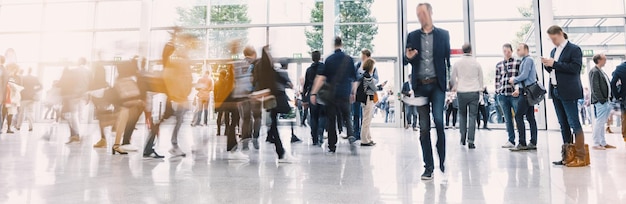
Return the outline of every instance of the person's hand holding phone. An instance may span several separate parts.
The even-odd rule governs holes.
[[[418,54],[418,50],[414,48],[410,47],[407,47],[406,50],[406,54],[405,54],[408,59],[412,59]]]
[[[541,59],[542,64],[547,67],[552,67],[554,64],[555,60],[551,58],[543,57]]]

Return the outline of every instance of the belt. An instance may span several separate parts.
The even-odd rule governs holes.
[[[430,84],[438,81],[437,80],[436,78],[424,78],[426,79],[422,79],[420,80],[421,84]]]

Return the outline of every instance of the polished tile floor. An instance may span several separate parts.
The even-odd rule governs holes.
[[[626,203],[626,147],[618,134],[608,134],[608,141],[617,146],[617,150],[591,151],[592,166],[583,168],[567,168],[551,166],[550,162],[559,159],[560,135],[554,131],[540,131],[539,150],[532,152],[513,152],[500,148],[506,137],[505,130],[477,131],[477,149],[471,151],[459,144],[458,130],[447,130],[447,174],[436,173],[434,181],[421,181],[420,176],[424,169],[417,133],[410,130],[387,128],[373,128],[373,134],[377,147],[359,147],[358,155],[352,155],[345,140],[340,141],[337,154],[328,156],[321,148],[310,145],[307,128],[295,129],[305,142],[286,146],[301,162],[294,164],[277,164],[273,145],[263,143],[261,149],[245,152],[252,158],[247,162],[225,160],[226,137],[215,135],[214,128],[184,126],[180,140],[181,148],[189,154],[185,159],[144,160],[140,154],[111,155],[111,149],[94,149],[90,146],[98,139],[97,126],[85,125],[81,131],[86,136],[81,144],[64,145],[68,132],[67,125],[37,124],[32,134],[22,129],[21,133],[0,135],[0,203],[380,203],[615,203]],[[171,126],[162,127],[162,136],[157,150],[167,156]],[[139,125],[132,142],[140,146],[144,143],[146,130]],[[288,126],[280,129],[285,140],[290,134]],[[51,140],[40,139],[50,134]],[[592,140],[588,132],[587,143]],[[109,137],[109,146],[114,138]]]

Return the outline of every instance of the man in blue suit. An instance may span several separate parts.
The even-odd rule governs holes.
[[[556,25],[550,27],[547,31],[551,40],[556,47],[550,52],[550,58],[542,58],[542,62],[545,68],[550,74],[550,82],[549,89],[555,108],[556,115],[561,128],[561,132],[564,144],[574,144],[576,151],[576,155],[574,160],[570,162],[564,161],[560,161],[552,162],[556,165],[565,165],[569,167],[579,167],[588,165],[585,161],[584,134],[579,120],[578,111],[577,100],[583,98],[582,89],[582,85],[580,75],[582,68],[582,52],[580,47],[568,41],[567,34],[563,32],[562,28]],[[572,136],[573,132],[575,136],[575,142]]]
[[[434,167],[432,144],[430,134],[430,118],[431,107],[437,133],[437,139],[436,146],[440,161],[440,171],[445,172],[444,162],[445,160],[445,135],[443,123],[443,115],[447,77],[447,72],[450,68],[450,41],[448,31],[443,29],[434,27],[432,21],[432,6],[428,3],[419,3],[416,9],[421,28],[408,34],[407,39],[404,62],[405,65],[410,63],[412,67],[412,73],[411,82],[415,96],[420,97],[428,97],[427,105],[417,106],[420,124],[420,142],[422,146],[422,153],[425,165],[425,170],[420,179],[427,180],[432,180]]]

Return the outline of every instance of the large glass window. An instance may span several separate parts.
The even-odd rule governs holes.
[[[464,14],[463,9],[463,0],[438,0],[434,1],[427,2],[432,5],[433,11],[433,15],[432,17],[435,22],[443,20],[449,21],[450,20],[458,20],[462,21],[464,19],[463,14]],[[406,11],[407,13],[407,20],[410,22],[417,22],[418,20],[416,12],[416,9],[419,3],[424,3],[424,1],[419,0],[407,0],[407,7]]]
[[[47,61],[75,61],[80,57],[84,57],[91,60],[92,46],[92,38],[93,34],[89,32],[52,32],[50,33],[45,33],[43,39],[41,50],[43,51],[42,60]]]
[[[0,9],[0,31],[14,31],[33,30],[37,30],[41,28],[42,5],[12,5],[10,6],[2,6]]]
[[[41,47],[40,38],[39,34],[4,34],[0,36],[0,55],[4,55],[5,51],[11,48],[14,50],[17,58],[17,62],[34,62],[39,60],[39,55]]]
[[[93,27],[94,11],[94,3],[60,3],[58,4],[50,4],[46,5],[45,10],[45,22],[44,28],[47,30],[54,30],[77,29],[85,29]]]
[[[99,55],[97,60],[117,60],[114,58],[129,59],[138,54],[139,42],[139,32],[135,31],[122,31],[120,32],[100,32],[96,33],[95,40],[95,44],[96,54]]]
[[[101,2],[97,4],[96,28],[138,28],[140,23],[141,5],[141,1],[116,1],[112,2]]]

